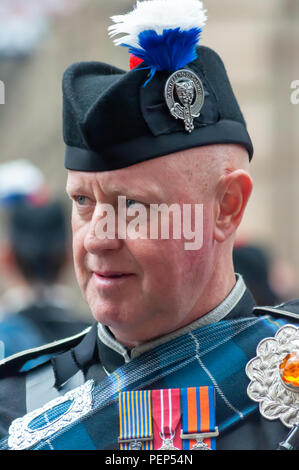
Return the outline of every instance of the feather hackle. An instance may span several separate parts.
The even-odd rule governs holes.
[[[122,34],[122,36],[114,40],[114,44],[128,47],[130,53],[144,61],[151,70],[152,75],[158,70],[177,70],[196,58],[196,47],[199,42],[202,29],[206,22],[207,16],[201,0],[144,0],[137,2],[136,6],[131,12],[124,15],[118,15],[111,18],[114,24],[108,28],[110,37]]]

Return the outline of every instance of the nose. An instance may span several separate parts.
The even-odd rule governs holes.
[[[97,254],[104,250],[119,250],[122,246],[123,242],[124,241],[118,238],[116,219],[115,213],[112,206],[104,204],[100,204],[98,209],[94,213],[92,218],[89,222],[89,226],[84,239],[84,246],[87,252],[94,254]]]

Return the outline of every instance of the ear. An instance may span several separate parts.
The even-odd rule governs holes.
[[[236,170],[221,177],[217,185],[216,196],[214,239],[220,243],[228,239],[237,229],[242,219],[244,211],[251,193],[253,185],[250,175],[244,170]]]

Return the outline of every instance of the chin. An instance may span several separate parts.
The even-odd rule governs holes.
[[[101,307],[97,306],[90,306],[92,313],[93,316],[96,321],[107,326],[110,326],[116,323],[119,323],[121,316],[119,312],[114,309],[109,308],[105,309],[103,309],[102,305]]]
[[[107,305],[107,302],[102,302],[96,301],[98,302],[88,302],[92,313],[95,320],[100,323],[107,326],[115,326],[120,325],[126,323],[126,317],[123,313],[121,308],[119,306],[111,304]]]

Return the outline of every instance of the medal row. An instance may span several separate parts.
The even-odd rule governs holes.
[[[215,421],[215,391],[213,386],[203,386],[178,389],[144,390],[120,392],[119,397],[119,413],[120,431],[119,442],[121,450],[211,450],[216,448],[215,438],[219,434]]]

